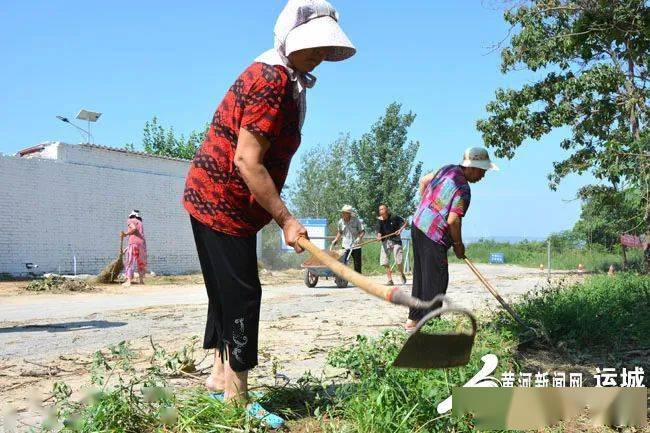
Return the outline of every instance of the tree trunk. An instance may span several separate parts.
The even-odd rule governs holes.
[[[631,134],[634,140],[640,140],[640,135],[639,122],[636,110],[635,104],[631,104],[630,109],[629,117]],[[628,64],[628,80],[629,84],[628,88],[628,92],[632,92],[633,90],[637,90],[634,83],[634,69],[635,65],[630,53],[629,52],[629,40],[627,40],[626,45],[628,52],[627,62]],[[650,202],[646,201],[646,204],[644,212],[644,218],[646,223],[646,227],[650,226]],[[623,266],[626,267],[626,255],[625,246],[622,246]],[[642,159],[641,162],[641,170],[646,173],[647,165],[646,160]],[[650,268],[650,264],[648,256],[644,254],[644,258],[646,270]],[[644,99],[641,106],[645,105],[645,97]],[[647,194],[647,188],[646,191],[646,200],[648,199]]]
[[[633,60],[629,51],[629,41],[627,41],[626,45],[628,49],[628,78],[629,84],[628,88],[629,96],[632,97],[634,96],[636,88],[634,81],[634,69],[635,65]],[[638,118],[636,112],[636,108],[635,104],[630,104],[630,111],[629,116],[631,132],[635,140],[638,140],[640,137]]]

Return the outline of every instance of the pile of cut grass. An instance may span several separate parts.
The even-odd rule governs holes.
[[[77,292],[92,291],[96,289],[95,287],[83,280],[79,279],[73,279],[61,277],[61,276],[55,275],[33,280],[25,287],[26,290],[34,292]]]

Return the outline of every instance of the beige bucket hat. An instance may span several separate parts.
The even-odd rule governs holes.
[[[500,169],[495,164],[491,162],[488,152],[485,148],[481,147],[472,147],[465,150],[462,161],[460,165],[464,167],[474,167],[479,168],[485,170],[493,170],[497,171]]]

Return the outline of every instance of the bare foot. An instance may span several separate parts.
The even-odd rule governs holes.
[[[122,282],[122,286],[126,287],[130,287],[131,286],[131,282],[132,281],[129,280],[125,281],[123,284]]]
[[[408,319],[404,325],[404,329],[408,331],[412,330],[416,327],[417,323],[416,321],[409,319]]]
[[[206,380],[205,385],[208,390],[214,392],[223,392],[225,387],[225,381],[223,377],[218,377],[214,375],[211,374]]]

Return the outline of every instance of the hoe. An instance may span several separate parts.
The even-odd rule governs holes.
[[[300,237],[297,241],[298,245],[309,252],[320,262],[331,269],[334,273],[372,295],[398,305],[419,309],[435,309],[424,316],[417,324],[400,351],[393,363],[394,367],[424,369],[456,367],[466,365],[469,361],[477,327],[476,319],[470,311],[453,305],[446,296],[440,295],[429,301],[423,301],[406,294],[395,287],[383,286],[354,271],[322,250],[317,247],[306,238]],[[466,316],[471,322],[472,329],[470,333],[428,333],[422,328],[427,322],[445,313],[456,313]]]

